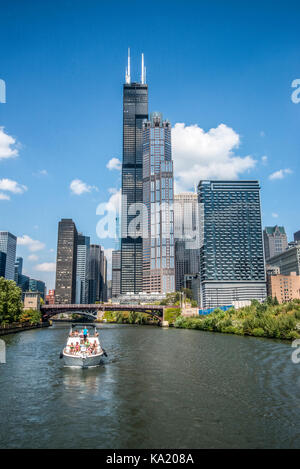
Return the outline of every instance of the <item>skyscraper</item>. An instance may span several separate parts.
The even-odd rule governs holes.
[[[145,78],[145,70],[142,56],[142,72],[141,83],[131,83],[130,62],[130,56],[128,56],[128,67],[126,73],[126,82],[123,87],[123,150],[122,173],[122,205],[121,228],[121,290],[122,294],[131,292],[138,293],[142,291],[142,237],[139,228],[141,228],[141,222],[134,228],[134,220],[139,213],[137,210],[141,207],[132,204],[142,204],[143,200],[142,176],[143,164],[143,121],[148,118],[148,88]]]
[[[88,295],[89,265],[90,243],[90,237],[82,235],[81,233],[78,234],[77,253],[76,278],[76,304],[86,304],[88,301]]]
[[[63,219],[59,222],[58,229],[57,260],[56,263],[56,276],[55,299],[56,304],[74,304],[76,296],[76,275],[77,253],[78,236],[76,226],[72,219]]]
[[[5,278],[10,280],[14,280],[15,267],[16,251],[17,238],[9,232],[5,231],[0,231],[0,250],[6,254],[5,277]]]
[[[173,184],[173,165],[171,151],[171,125],[169,121],[163,121],[161,113],[151,113],[150,120],[143,123],[144,138],[143,147],[143,199],[144,205],[147,210],[144,214],[143,228],[144,232],[143,249],[143,291],[147,293],[157,292],[162,293],[167,293],[175,290],[174,242]]]
[[[119,250],[114,250],[112,253],[112,298],[118,297],[121,293],[120,289],[121,273],[121,251]]]
[[[260,193],[259,181],[200,181],[198,188],[198,197],[200,217],[200,278],[202,307],[212,307],[232,304],[233,301],[239,301],[255,299],[264,300],[266,296],[266,283],[261,220]]]
[[[23,262],[23,258],[21,257],[17,257],[15,263],[15,268],[14,279],[17,284],[18,284],[18,278],[21,274],[22,276]]]
[[[96,244],[90,244],[89,268],[89,303],[93,303],[101,301],[101,246]]]
[[[6,258],[6,253],[5,253],[1,251],[0,252],[0,277],[5,277]]]
[[[40,280],[32,279],[30,277],[29,282],[29,291],[34,292],[39,292],[41,297],[42,297],[44,301],[45,297],[46,287],[44,282]]]
[[[265,259],[267,260],[279,254],[287,249],[288,247],[287,235],[283,226],[276,226],[270,227],[265,227],[263,233],[264,245],[265,255]]]
[[[180,291],[184,286],[184,276],[196,274],[199,272],[199,224],[198,201],[198,197],[196,193],[189,192],[186,192],[174,195],[174,224],[175,246],[175,279],[176,291]]]

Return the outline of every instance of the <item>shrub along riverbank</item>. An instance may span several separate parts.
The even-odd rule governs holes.
[[[237,310],[231,308],[225,312],[218,308],[212,313],[206,316],[189,317],[178,316],[174,323],[174,327],[207,331],[244,335],[292,340],[300,337],[300,300],[296,300],[283,304],[279,305],[276,299],[269,298],[262,304],[256,300],[252,300],[251,305]]]

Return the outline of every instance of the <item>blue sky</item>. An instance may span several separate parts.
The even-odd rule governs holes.
[[[173,139],[177,189],[192,189],[192,173],[195,178],[221,177],[258,178],[262,183],[263,225],[283,224],[290,238],[300,227],[298,186],[300,141],[299,136],[300,105],[291,101],[291,82],[300,77],[299,1],[170,1],[158,2],[81,0],[65,1],[0,0],[1,14],[0,45],[0,79],[6,80],[6,104],[0,104],[0,126],[2,130],[2,158],[0,138],[0,230],[9,230],[24,240],[17,253],[24,257],[25,271],[33,277],[46,280],[48,288],[54,287],[54,272],[48,272],[55,261],[58,220],[63,217],[73,218],[78,229],[106,248],[114,247],[113,240],[97,238],[96,227],[99,217],[95,212],[98,204],[109,200],[112,188],[119,189],[121,172],[105,167],[110,159],[122,157],[122,88],[127,57],[127,47],[131,47],[133,78],[140,79],[140,54],[144,51],[149,89],[149,109],[162,111],[175,127]],[[78,179],[83,182],[87,191],[78,196],[70,191],[70,182]]]

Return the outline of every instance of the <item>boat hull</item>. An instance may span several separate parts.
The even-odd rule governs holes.
[[[66,354],[64,352],[63,357],[64,361],[64,365],[68,367],[78,367],[82,368],[93,367],[101,365],[103,362],[104,354],[102,354],[94,356],[87,356],[85,357],[81,356],[77,356]]]

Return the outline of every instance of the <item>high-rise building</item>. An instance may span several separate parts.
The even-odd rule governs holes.
[[[288,244],[287,237],[285,230],[283,226],[276,226],[270,227],[265,227],[263,233],[264,245],[265,255],[265,259],[267,260],[284,251],[288,248]]]
[[[121,293],[120,287],[121,277],[121,251],[119,250],[114,250],[112,253],[112,298],[118,297]]]
[[[142,57],[142,74],[141,83],[131,83],[130,64],[130,56],[128,56],[128,67],[126,73],[126,82],[123,87],[123,150],[122,173],[122,181],[121,252],[121,293],[138,293],[142,291],[142,284],[143,280],[142,269],[142,241],[141,224],[134,221],[139,213],[143,199],[143,185],[142,181],[143,173],[143,121],[148,118],[148,88],[145,78],[145,70]]]
[[[14,280],[16,254],[17,237],[9,232],[5,231],[0,231],[0,250],[6,254],[5,277],[5,278],[10,280]]]
[[[175,246],[175,279],[176,291],[180,291],[184,286],[184,281],[185,275],[193,275],[199,273],[199,247],[199,224],[198,201],[198,197],[196,193],[187,192],[174,195],[174,224]]]
[[[101,246],[96,244],[90,244],[89,268],[89,299],[88,303],[93,303],[101,301],[101,255],[102,257],[101,250]]]
[[[280,274],[285,275],[289,275],[293,272],[300,276],[300,244],[297,244],[293,247],[292,247],[273,257],[268,260],[268,264],[271,266],[276,266],[280,268]]]
[[[258,181],[246,181],[200,181],[198,188],[199,216],[200,222],[200,270],[201,306],[205,308],[230,305],[235,301],[242,301],[254,299],[262,300],[266,299],[266,283],[261,219],[260,188]]]
[[[300,230],[294,233],[294,242],[296,243],[300,242]]]
[[[17,257],[16,260],[15,264],[14,279],[17,284],[18,284],[18,278],[21,274],[22,276],[23,262],[23,258],[21,257]]]
[[[55,299],[56,304],[74,304],[76,295],[76,276],[77,254],[77,240],[78,236],[76,226],[72,219],[63,219],[59,222],[58,229],[57,260],[56,263],[56,276]]]
[[[46,287],[44,282],[40,280],[32,279],[30,277],[29,282],[29,291],[32,292],[36,292],[40,293],[40,297],[43,298],[44,301],[45,297],[45,293]]]
[[[88,301],[89,268],[90,241],[90,237],[82,235],[81,233],[78,234],[77,253],[76,280],[76,304],[86,304]]]
[[[148,293],[167,293],[175,290],[174,240],[173,183],[173,166],[171,148],[171,125],[169,121],[163,121],[162,113],[151,113],[150,121],[145,121],[143,125],[144,140],[143,145],[143,200],[146,210],[143,214],[143,292]]]
[[[5,253],[1,251],[0,252],[0,277],[5,277],[6,258],[6,253]]]

